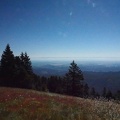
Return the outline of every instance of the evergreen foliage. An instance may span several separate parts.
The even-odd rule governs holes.
[[[69,88],[67,89],[71,91],[67,93],[70,93],[75,96],[80,96],[81,93],[82,95],[82,86],[81,81],[84,80],[82,72],[75,62],[74,61],[70,64],[68,73],[66,74],[66,78],[67,78],[69,82],[68,87],[72,88],[70,90]]]
[[[32,69],[31,62],[29,57],[26,52],[24,55],[22,52],[21,56],[14,56],[14,55],[10,48],[9,44],[8,43],[5,49],[5,51],[3,51],[3,53],[1,57],[0,68],[0,84],[1,86],[18,87],[29,88],[31,79],[32,79],[32,73],[33,75]]]
[[[80,69],[74,61],[70,64],[68,72],[64,77],[52,76],[48,77],[48,78],[44,76],[40,77],[33,73],[32,66],[30,59],[26,52],[24,54],[23,52],[19,55],[21,56],[14,56],[13,52],[10,47],[8,43],[1,57],[0,64],[0,86],[16,87],[25,88],[30,88],[41,91],[48,91],[56,93],[65,94],[75,96],[83,97],[87,98],[89,97],[93,98],[97,98],[101,96],[100,95],[96,92],[94,87],[91,88],[91,91],[90,89],[88,85],[89,84],[85,84],[82,82],[84,79],[82,71]],[[102,97],[103,97],[109,100],[110,99],[116,98],[118,101],[120,98],[120,91],[118,91],[114,97],[112,93],[110,90],[108,91],[104,88],[102,93]]]
[[[22,67],[24,67],[25,70],[29,73],[33,73],[30,59],[26,52],[24,53],[22,52],[20,56],[21,63]]]
[[[15,66],[14,61],[15,63],[14,56],[14,55],[10,48],[9,44],[8,43],[4,52],[3,50],[3,53],[1,57],[1,76],[4,77],[13,77],[15,70]]]
[[[14,86],[13,81],[14,83],[13,77],[14,79],[15,71],[15,63],[14,65],[15,61],[13,51],[12,52],[8,43],[5,49],[5,51],[3,51],[3,53],[1,57],[1,65],[0,70],[1,68],[0,73],[0,79],[1,77],[0,81],[1,85],[12,86]],[[9,78],[9,82],[8,80]]]
[[[63,78],[56,76],[50,76],[48,79],[48,88],[50,92],[54,92],[58,93],[65,94],[65,83]]]

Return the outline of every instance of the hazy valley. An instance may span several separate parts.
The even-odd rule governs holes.
[[[113,92],[119,90],[120,86],[120,62],[114,62],[96,61],[98,62],[94,61],[77,61],[77,63],[80,68],[83,72],[84,78],[84,82],[89,83],[87,84],[91,87],[95,87],[96,90],[100,93],[102,92],[103,88],[104,87],[105,87]],[[35,73],[41,76],[48,76],[48,77],[52,75],[63,76],[65,75],[68,70],[70,61],[32,61],[33,69],[34,73]]]

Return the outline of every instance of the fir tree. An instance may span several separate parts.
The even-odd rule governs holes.
[[[15,62],[14,55],[10,48],[9,44],[8,43],[4,52],[3,50],[3,53],[1,57],[1,73],[3,77],[7,76],[8,77],[12,77],[14,75],[15,69]]]
[[[21,60],[21,64],[24,68],[29,74],[33,73],[32,68],[31,62],[29,57],[25,51],[25,55],[22,51],[20,58]]]
[[[0,85],[2,86],[19,87],[29,88],[31,85],[31,80],[32,82],[34,78],[33,77],[33,73],[30,59],[28,55],[26,54],[28,53],[21,53],[21,55],[19,56],[15,56],[14,58],[14,55],[10,48],[9,44],[8,43],[6,47],[4,52],[3,50],[3,53],[1,57],[0,64]]]
[[[25,54],[22,52],[19,58],[16,59],[17,65],[19,64],[19,65],[18,69],[19,67],[18,71],[19,70],[18,74],[19,72],[18,78],[19,76],[18,80],[19,78],[19,84],[20,82],[19,86],[25,88],[29,88],[31,85],[32,80],[33,82],[33,75],[31,63],[29,56],[28,56],[26,52]]]
[[[68,82],[72,83],[71,84],[71,86],[68,86],[72,88],[71,90],[71,94],[77,96],[79,96],[81,92],[81,82],[79,81],[84,80],[82,72],[75,62],[74,61],[70,64],[68,74],[67,72],[66,76],[68,80]]]
[[[15,62],[14,55],[10,48],[9,44],[8,43],[5,49],[5,51],[3,51],[3,53],[1,57],[0,73],[1,79],[0,84],[3,86],[14,86],[15,85],[14,82],[13,77],[14,79],[15,73]]]
[[[32,73],[33,72],[32,69],[31,62],[29,57],[25,51],[25,69],[26,69],[28,73]]]

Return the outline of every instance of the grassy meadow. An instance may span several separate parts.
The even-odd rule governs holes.
[[[68,96],[65,96],[57,94],[48,93],[40,92],[32,90],[21,89],[13,88],[7,88],[1,87],[0,90],[0,120],[120,120],[120,104],[117,103],[112,101],[86,99]]]

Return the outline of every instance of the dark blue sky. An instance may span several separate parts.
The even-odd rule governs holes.
[[[68,58],[72,59],[79,58],[83,58],[90,59],[95,58],[111,60],[115,60],[119,59],[120,55],[120,0],[0,0],[0,55],[1,55],[7,43],[9,43],[15,55],[19,55],[22,52],[27,52],[31,59],[39,59],[48,57],[56,59],[63,58]]]

